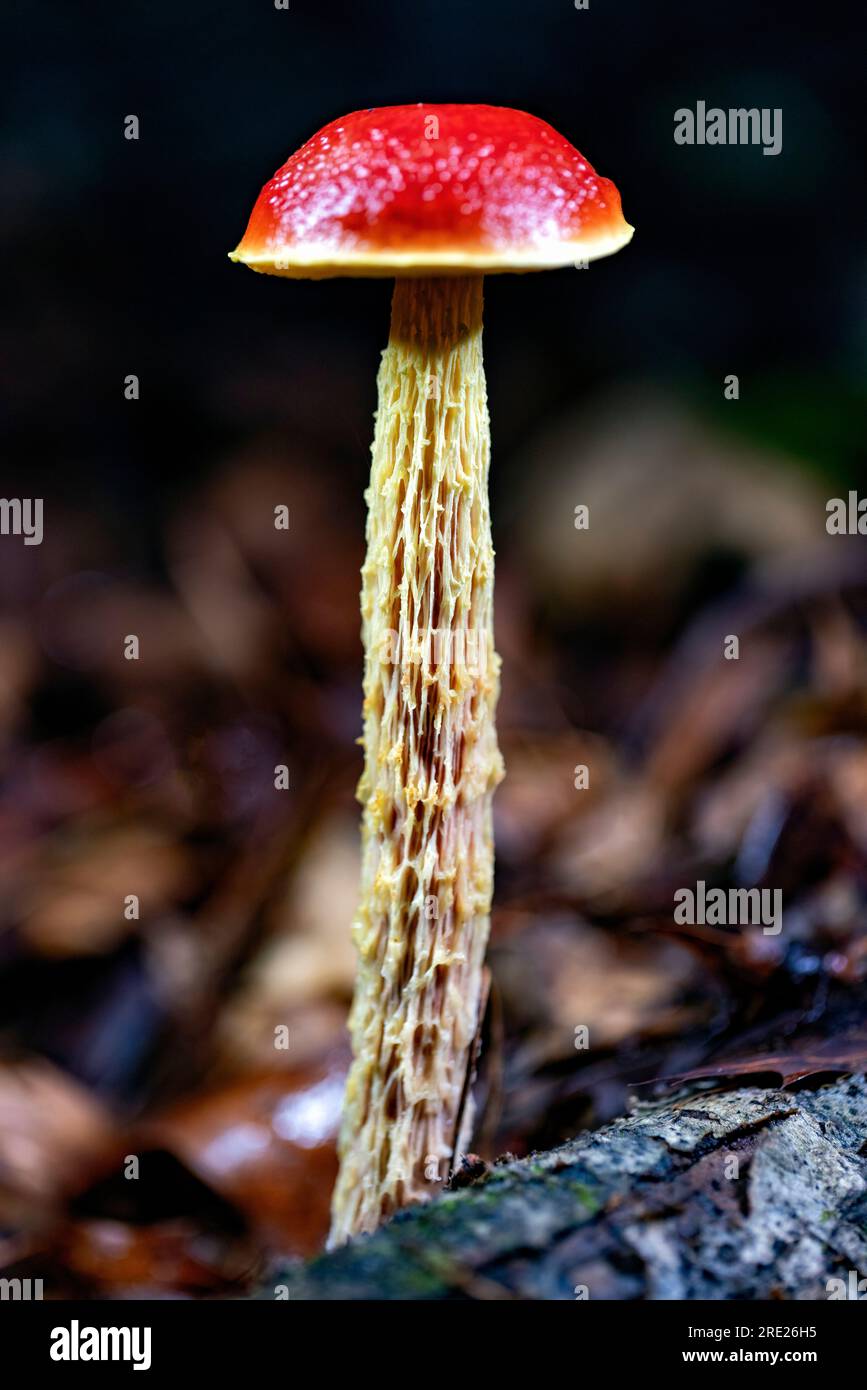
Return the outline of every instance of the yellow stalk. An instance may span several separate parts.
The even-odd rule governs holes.
[[[445,277],[396,281],[389,343],[382,357],[368,505],[367,554],[362,574],[362,631],[365,651],[364,770],[357,793],[363,807],[361,897],[353,933],[359,959],[350,1024],[354,1058],[348,1080],[340,1142],[340,1172],[333,1199],[331,1246],[375,1227],[401,1206],[435,1195],[469,1124],[468,1106],[461,1110],[479,1016],[493,879],[492,794],[503,773],[494,724],[500,665],[493,646],[493,555],[488,500],[490,437],[482,354],[482,279]]]

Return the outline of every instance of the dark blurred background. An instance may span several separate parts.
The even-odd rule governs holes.
[[[478,1142],[485,1154],[548,1143],[623,1111],[631,1085],[741,1052],[756,1030],[767,1055],[806,1021],[825,1037],[861,1025],[867,786],[863,540],[826,537],[825,501],[864,481],[867,264],[864,255],[863,13],[855,6],[645,4],[635,0],[438,3],[135,3],[9,3],[2,14],[3,496],[44,497],[44,544],[0,538],[0,913],[0,1254],[4,1267],[43,1271],[59,1292],[204,1291],[249,1285],[273,1254],[316,1249],[327,1211],[353,959],[347,941],[355,894],[361,662],[357,597],[377,361],[388,332],[387,281],[288,282],[254,275],[228,261],[263,182],[321,125],[357,107],[420,101],[486,102],[524,108],[548,120],[620,187],[633,244],[587,270],[488,279],[485,342],[493,434],[493,522],[498,561],[498,643],[505,661],[500,730],[510,775],[499,795],[493,998]],[[672,931],[671,889],[695,877],[784,887],[789,914],[783,940]],[[706,105],[783,108],[783,151],[674,144],[674,111]],[[742,635],[738,667],[720,661],[722,634]],[[120,1176],[127,1154],[142,1156],[142,1183]],[[572,1046],[579,1023],[597,1039],[589,1057]],[[573,790],[576,764],[592,766],[591,792]],[[572,526],[578,502],[591,506],[590,532]],[[140,661],[123,660],[127,633],[140,636]],[[275,764],[289,766],[289,791],[273,789]],[[279,503],[290,507],[289,532],[272,527]],[[124,399],[127,374],[140,377],[140,400]],[[140,139],[124,139],[126,116],[139,117]]]

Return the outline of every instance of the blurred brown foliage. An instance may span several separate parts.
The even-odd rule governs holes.
[[[214,482],[186,497],[167,525],[159,564],[148,582],[128,572],[119,541],[93,512],[56,517],[39,552],[3,549],[5,608],[0,617],[0,737],[3,757],[0,1168],[3,1271],[43,1275],[53,1296],[196,1295],[246,1291],[277,1258],[314,1252],[326,1230],[354,960],[348,939],[356,890],[361,661],[357,593],[363,542],[361,507],[338,506],[328,465],[261,442],[226,463]],[[498,644],[505,660],[499,731],[509,774],[496,800],[498,871],[476,1147],[484,1158],[546,1146],[624,1111],[636,1086],[687,1073],[797,1075],[863,1066],[867,863],[867,563],[862,552],[823,534],[824,497],[786,461],[723,440],[673,403],[616,400],[593,421],[569,420],[529,451],[526,488],[498,528]],[[718,886],[778,886],[785,906],[783,933],[673,923],[673,892],[701,878]],[[576,501],[591,505],[591,531],[577,534],[571,521]],[[722,638],[739,634],[740,660],[723,660]],[[289,502],[290,530],[274,529],[274,507]],[[140,660],[124,660],[124,637],[139,636]],[[275,766],[288,767],[289,789],[275,789]],[[577,766],[590,768],[589,788],[575,790]]]

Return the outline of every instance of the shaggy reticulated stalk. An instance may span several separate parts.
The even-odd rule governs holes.
[[[500,665],[493,646],[493,555],[488,500],[490,437],[482,354],[482,278],[398,279],[393,300],[390,338],[380,368],[361,602],[364,649],[364,770],[357,793],[364,809],[361,894],[353,935],[360,958],[350,1022],[354,1058],[348,1079],[340,1144],[340,1172],[333,1199],[331,1246],[374,1228],[400,1206],[434,1195],[469,1124],[468,1102],[462,1107],[479,1017],[493,880],[492,794],[503,773],[494,724]]]

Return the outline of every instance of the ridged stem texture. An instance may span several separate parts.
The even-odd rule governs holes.
[[[493,555],[488,496],[490,437],[482,354],[482,279],[440,277],[396,282],[389,342],[380,367],[361,601],[364,649],[364,769],[357,793],[363,807],[362,883],[353,933],[359,959],[350,1023],[353,1051],[340,1142],[340,1172],[333,1199],[331,1246],[375,1228],[398,1208],[438,1192],[470,1123],[468,1083],[477,1036],[493,880],[492,794],[503,773],[494,723],[500,664],[493,647]]]

